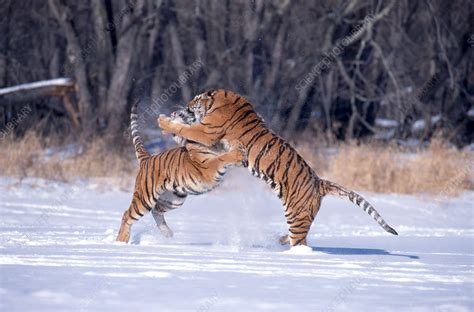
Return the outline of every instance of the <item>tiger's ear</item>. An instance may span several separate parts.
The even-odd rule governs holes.
[[[210,90],[207,92],[207,96],[211,97],[211,96],[215,95],[216,91],[217,90]]]

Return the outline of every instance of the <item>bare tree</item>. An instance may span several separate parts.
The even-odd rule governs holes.
[[[473,77],[473,4],[460,1],[427,0],[423,1],[350,1],[328,0],[319,3],[282,0],[269,1],[165,0],[148,0],[75,2],[70,0],[48,0],[47,7],[31,0],[26,7],[22,1],[7,1],[1,7],[0,29],[4,35],[0,38],[0,88],[35,81],[67,76],[75,81],[75,92],[56,100],[52,98],[28,99],[35,104],[30,123],[18,127],[19,132],[33,125],[42,124],[67,134],[72,131],[87,139],[95,135],[107,135],[112,146],[117,146],[128,123],[128,111],[131,101],[141,98],[145,109],[155,103],[153,113],[144,115],[152,121],[159,111],[166,112],[206,88],[227,88],[246,95],[270,125],[289,138],[299,139],[302,132],[322,134],[344,140],[368,137],[384,139],[402,139],[413,137],[421,141],[428,140],[439,130],[446,132],[447,138],[460,145],[472,143],[474,82]],[[5,98],[0,103],[0,127],[13,117],[18,108]],[[182,76],[197,59],[203,65],[182,81]]]

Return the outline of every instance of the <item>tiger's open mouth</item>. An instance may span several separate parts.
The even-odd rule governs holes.
[[[196,119],[193,112],[185,108],[172,112],[170,115],[170,119],[174,122],[180,123],[183,124],[189,124],[187,125],[193,124],[196,120]],[[181,145],[187,144],[187,140],[184,138],[175,134],[173,134],[173,140],[177,143]]]
[[[190,125],[200,121],[200,115],[196,116],[196,112],[186,107],[179,110],[171,113],[170,117],[172,121],[183,124],[187,124]],[[214,145],[207,148],[211,150],[219,153],[226,152],[230,149],[227,145],[222,142],[219,142]],[[185,145],[187,143],[198,143],[192,141],[186,140],[186,139],[175,134],[173,134],[174,141],[181,145]]]

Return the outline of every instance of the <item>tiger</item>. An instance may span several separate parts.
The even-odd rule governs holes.
[[[167,224],[163,214],[170,210],[180,208],[188,195],[199,195],[210,191],[220,184],[229,166],[245,163],[246,157],[244,150],[238,146],[224,146],[217,144],[212,147],[207,147],[178,136],[174,136],[175,141],[183,146],[170,149],[156,155],[150,155],[146,150],[138,130],[137,102],[131,108],[131,130],[136,156],[139,162],[139,169],[136,179],[133,196],[130,207],[124,212],[116,241],[129,242],[131,226],[147,213],[151,211],[158,228],[165,237],[172,237],[173,233]],[[171,120],[175,122],[194,122],[194,115],[183,110],[173,113]]]
[[[192,113],[196,116],[194,123],[173,122],[166,115],[160,115],[158,119],[158,126],[165,131],[208,146],[221,142],[229,144],[240,144],[245,149],[247,156],[247,168],[253,175],[262,179],[273,189],[283,203],[288,233],[280,238],[280,243],[295,246],[302,245],[307,246],[307,234],[320,208],[322,198],[328,194],[347,199],[361,208],[368,214],[386,231],[394,235],[399,235],[393,228],[389,226],[372,205],[360,195],[334,182],[320,178],[316,173],[290,144],[267,127],[264,121],[245,98],[237,93],[221,89],[205,92],[196,96],[187,105],[185,112]]]

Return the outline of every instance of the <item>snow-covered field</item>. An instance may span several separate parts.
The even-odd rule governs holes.
[[[0,178],[0,311],[348,311],[474,311],[473,266],[474,259],[473,192],[448,201],[397,195],[364,194],[399,233],[398,237],[387,234],[359,208],[336,198],[326,198],[308,238],[312,251],[299,253],[277,244],[277,237],[286,231],[281,203],[262,182],[252,177],[243,169],[234,169],[220,188],[206,195],[190,198],[181,209],[167,214],[168,223],[175,233],[173,238],[162,238],[149,214],[133,227],[131,244],[114,243],[123,211],[128,207],[132,192],[108,188],[106,180],[70,185],[30,179],[13,185],[13,179]]]

